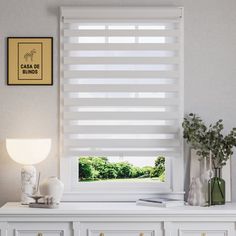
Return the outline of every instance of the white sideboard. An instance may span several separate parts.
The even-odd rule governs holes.
[[[34,209],[23,206],[18,203],[8,203],[0,209],[0,236],[236,236],[236,204],[228,204],[224,206],[206,207],[186,207],[164,208],[137,206],[133,203],[62,203],[58,209]]]

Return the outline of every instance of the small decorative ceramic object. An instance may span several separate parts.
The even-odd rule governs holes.
[[[200,206],[205,206],[206,204],[206,195],[204,190],[204,186],[200,179],[201,178],[197,178],[196,180],[197,188],[197,205]]]
[[[64,184],[56,177],[55,176],[51,176],[43,181],[40,185],[39,189],[41,194],[45,196],[51,196],[56,204],[59,204],[62,197],[63,192],[64,188]]]
[[[188,200],[189,205],[196,206],[205,206],[206,204],[206,200],[204,186],[200,179],[201,178],[197,178],[193,177],[192,180],[191,185],[190,183],[190,188],[187,202]]]
[[[197,199],[197,186],[196,179],[197,178],[193,177],[191,182],[189,190],[188,197],[187,201],[189,205],[196,206],[198,204]]]

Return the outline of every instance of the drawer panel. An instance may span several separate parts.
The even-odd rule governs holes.
[[[9,231],[13,233],[10,235],[17,236],[72,236],[72,232],[70,223],[58,222],[59,223],[51,222],[42,222],[38,223],[34,222],[15,222],[9,224]]]
[[[181,232],[181,236],[225,236],[227,235],[227,231],[213,231],[215,230],[209,231],[200,231],[188,230],[184,230]]]
[[[220,236],[235,236],[234,226],[234,222],[181,222],[177,223],[177,222],[172,224],[172,231],[173,229],[171,236]]]
[[[128,222],[118,223],[106,222],[100,223],[96,222],[92,223],[81,223],[81,236],[163,236],[163,233],[161,227],[161,223],[157,222],[158,223],[152,223],[142,222],[138,223]]]
[[[2,223],[4,222],[0,222],[0,236],[6,236],[7,234],[7,223],[6,222]]]
[[[16,236],[61,236],[66,234],[63,234],[63,231],[52,230],[48,231],[40,230],[42,231],[35,230],[37,231],[31,230],[16,230],[15,233]]]
[[[112,230],[105,230],[101,231],[95,230],[89,230],[88,233],[89,236],[154,236],[155,234],[155,232],[151,230],[149,232],[148,230],[144,231],[140,232],[142,231],[128,230],[121,230],[116,229]]]

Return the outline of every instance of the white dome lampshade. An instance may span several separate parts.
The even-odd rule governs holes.
[[[6,148],[9,155],[12,159],[18,163],[25,165],[33,165],[38,163],[46,159],[49,154],[51,147],[51,139],[6,139]]]

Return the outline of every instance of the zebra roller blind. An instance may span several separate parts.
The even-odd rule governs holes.
[[[146,158],[161,155],[168,157],[177,157],[181,155],[181,143],[180,126],[182,118],[182,112],[183,96],[182,92],[183,76],[181,72],[183,68],[182,40],[182,8],[62,8],[61,33],[61,98],[62,136],[63,156],[67,157],[82,156],[123,156]]]

